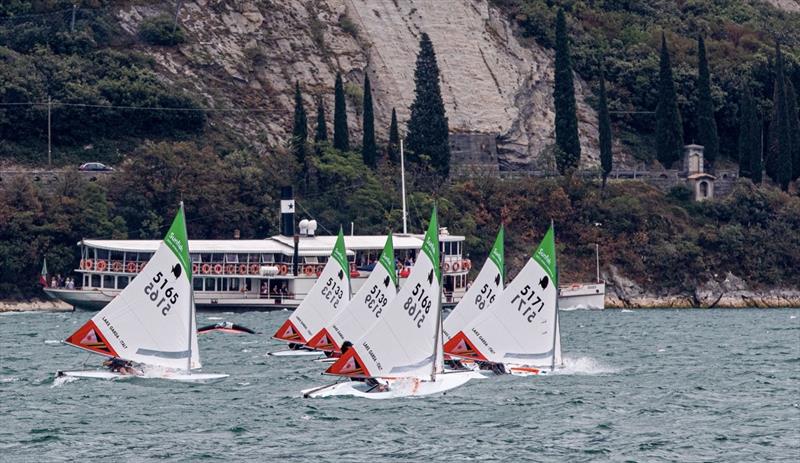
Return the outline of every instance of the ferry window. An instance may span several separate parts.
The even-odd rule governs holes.
[[[193,289],[196,291],[203,291],[203,278],[193,278]]]
[[[266,263],[271,263],[275,262],[275,255],[273,254],[261,254],[261,262]]]
[[[243,263],[250,263],[250,255],[248,254],[238,254],[238,262]],[[253,263],[257,262],[254,259]]]
[[[203,261],[201,261],[201,256],[198,254],[190,254],[191,262],[195,263],[199,263]]]
[[[104,275],[103,278],[103,288],[114,288],[114,277],[110,275]]]
[[[230,291],[238,291],[239,289],[239,279],[237,278],[231,278],[228,286]]]
[[[227,263],[237,263],[239,262],[237,254],[225,254],[224,256],[226,264]]]
[[[118,277],[117,278],[117,287],[118,289],[122,289],[126,288],[129,282],[129,278],[126,276],[120,276]]]
[[[205,291],[215,291],[216,289],[216,279],[214,278],[205,278]]]
[[[228,289],[228,279],[224,279],[224,278],[218,283],[218,287],[220,291],[227,291]]]
[[[89,277],[88,275],[84,275],[83,278],[83,287],[89,287]]]
[[[96,274],[92,274],[91,277],[91,287],[98,288],[100,288],[100,275]]]

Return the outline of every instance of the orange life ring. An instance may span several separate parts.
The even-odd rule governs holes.
[[[316,273],[317,275],[321,274],[324,269],[325,265],[321,264],[319,264],[318,266],[317,264]]]
[[[215,264],[213,268],[214,273],[218,275],[222,273],[223,271],[223,265],[218,263],[219,264]]]
[[[122,270],[122,263],[119,261],[114,261],[112,264],[112,270],[115,272],[121,272]]]
[[[457,261],[453,263],[452,268],[454,272],[458,272],[460,268],[459,262]]]
[[[242,275],[243,275],[247,274],[248,268],[247,264],[240,264],[238,268],[238,273]]]
[[[463,262],[463,268],[466,270],[470,270],[471,268],[471,262],[469,259],[465,259]]]
[[[281,275],[286,275],[288,271],[288,269],[287,265],[283,264],[279,266],[279,270]]]
[[[306,276],[310,276],[313,275],[315,270],[313,266],[311,265],[306,265],[304,269],[304,272]]]
[[[199,269],[200,267],[198,263],[193,263],[192,266],[192,273],[195,274],[199,273]]]
[[[201,268],[201,272],[204,274],[209,274],[211,271],[211,265],[207,263],[204,263]]]
[[[84,261],[82,258],[79,263],[79,269],[84,269]]]
[[[93,268],[93,263],[92,259],[86,259],[84,262],[84,270],[92,270]]]
[[[127,273],[134,273],[136,270],[136,263],[134,262],[127,262],[125,268]]]
[[[105,271],[106,267],[107,267],[106,262],[105,260],[98,260],[96,267],[98,271]]]
[[[443,264],[443,268],[445,272],[449,272],[450,268],[450,264],[446,262]]]
[[[251,264],[250,267],[250,273],[254,275],[257,275],[259,272],[259,268],[258,264]]]
[[[228,274],[235,274],[236,270],[236,265],[232,264],[227,264],[225,267],[225,273]]]

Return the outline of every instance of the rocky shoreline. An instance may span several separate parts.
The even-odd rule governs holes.
[[[713,279],[697,287],[693,293],[657,294],[642,289],[639,285],[619,274],[615,267],[611,265],[611,271],[607,278],[605,308],[800,308],[800,289],[796,288],[751,289],[743,280],[729,272],[720,280]]]
[[[0,300],[0,313],[11,312],[70,312],[75,310],[72,305],[59,301],[32,299],[34,300],[22,301],[8,301]]]

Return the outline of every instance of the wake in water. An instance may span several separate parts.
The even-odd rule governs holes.
[[[64,385],[78,380],[79,378],[74,377],[62,376],[57,376],[54,380],[52,386],[51,384],[51,388],[60,387]]]
[[[620,369],[605,365],[598,361],[590,357],[569,357],[565,356],[563,359],[563,368],[555,370],[554,374],[563,375],[597,375],[618,373]]]

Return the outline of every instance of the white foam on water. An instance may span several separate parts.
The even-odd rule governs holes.
[[[554,374],[563,375],[595,375],[616,373],[620,371],[619,369],[604,364],[590,357],[563,357],[563,363],[564,367],[554,371]]]
[[[664,352],[667,350],[662,348],[660,349],[658,349],[657,352]]]
[[[68,376],[62,376],[60,377],[56,377],[53,382],[53,383],[50,388],[60,387],[64,385],[78,380],[80,378]]]
[[[207,320],[223,320],[223,317],[206,317]]]
[[[10,376],[8,377],[4,377],[0,378],[0,383],[10,383],[15,382],[20,380],[20,378],[15,376]]]
[[[52,345],[61,344],[61,341],[59,340],[45,340],[44,343],[47,344]]]
[[[632,313],[636,312],[633,310],[627,309],[623,309],[622,308],[621,313]]]
[[[796,319],[797,317],[793,315],[789,317],[791,318],[789,319]]]

